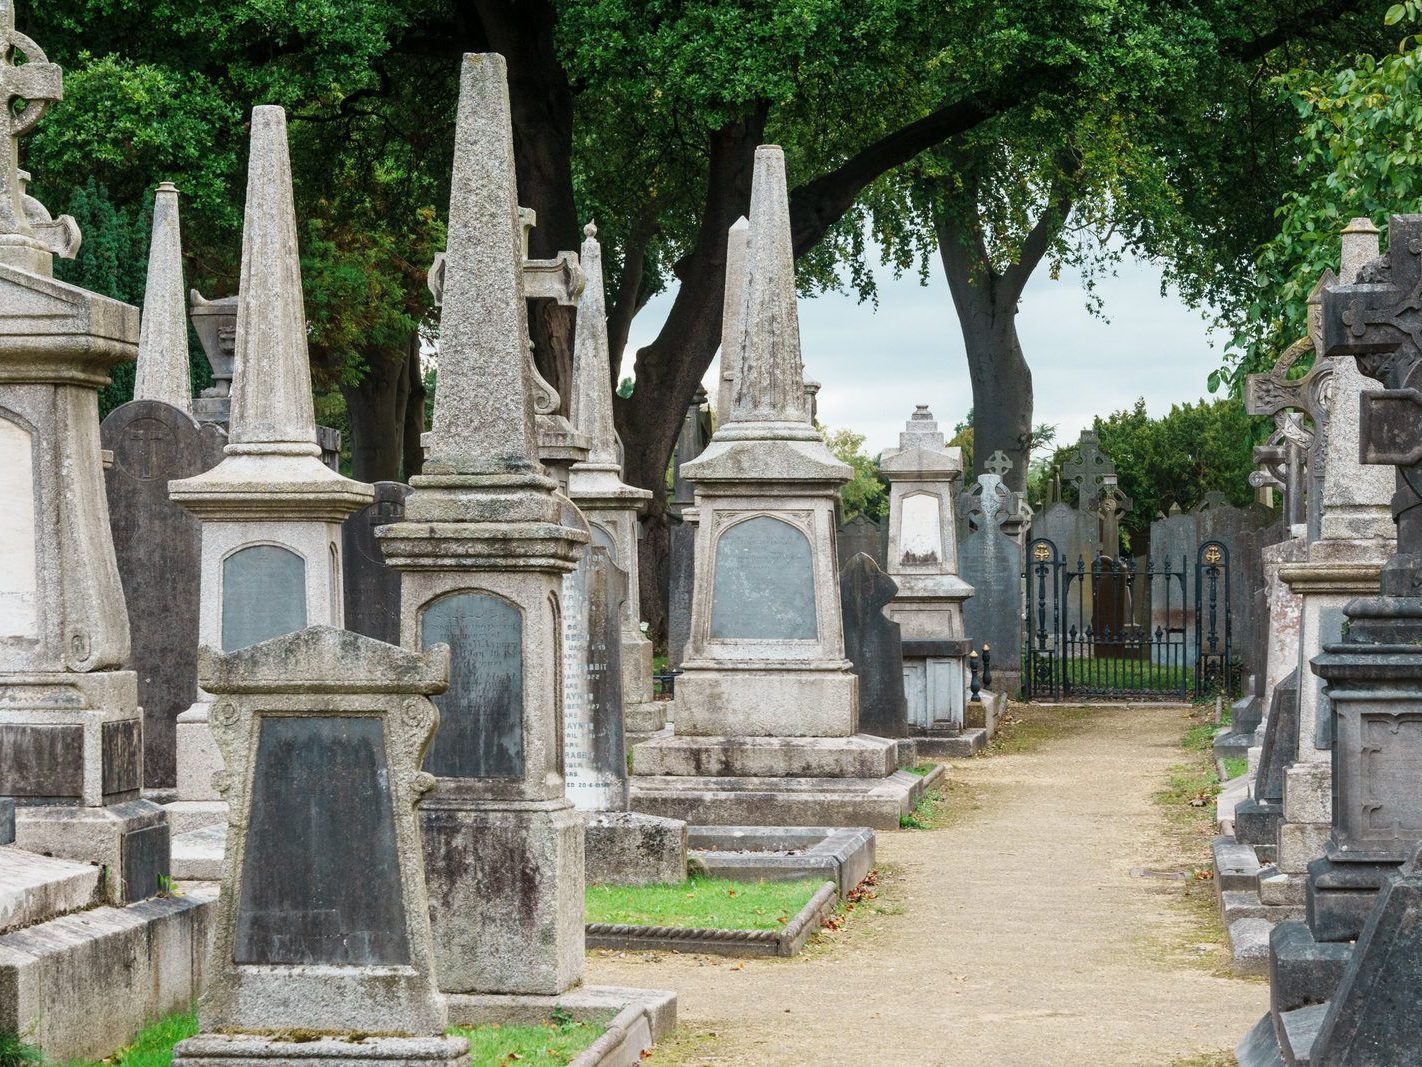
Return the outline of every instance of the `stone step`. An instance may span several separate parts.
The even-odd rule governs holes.
[[[987,732],[985,728],[966,728],[954,735],[934,735],[916,736],[912,740],[917,758],[968,758],[983,750],[987,740]]]
[[[923,780],[901,770],[881,779],[633,776],[630,789],[632,810],[683,820],[693,826],[866,826],[876,829],[898,829],[900,816],[910,813],[923,787]]]
[[[898,741],[861,734],[843,737],[764,737],[662,736],[635,746],[631,759],[636,775],[735,778],[821,778],[876,779],[889,776],[899,768]]]
[[[31,853],[9,845],[0,848],[0,933],[46,922],[68,913],[88,908],[100,902],[101,867]]]
[[[1221,892],[1233,890],[1248,890],[1256,888],[1261,865],[1253,847],[1237,841],[1231,836],[1219,836],[1211,843],[1217,884]]]
[[[128,1044],[140,1029],[173,1012],[187,1010],[205,986],[203,973],[212,945],[212,909],[217,887],[193,887],[182,896],[151,899],[123,907],[99,906],[0,935],[0,1029],[18,1031],[55,1063],[97,1060]]]
[[[1225,923],[1229,924],[1238,919],[1266,919],[1272,924],[1288,921],[1295,921],[1303,918],[1305,908],[1301,905],[1272,905],[1264,903],[1257,893],[1246,890],[1229,890],[1221,892],[1221,900]]]
[[[1235,1051],[1236,1058],[1240,1067],[1286,1067],[1283,1059],[1275,1029],[1274,1017],[1270,1014],[1265,1014],[1236,1046]]]
[[[1232,971],[1238,975],[1265,976],[1269,971],[1269,940],[1274,924],[1265,918],[1245,917],[1228,923],[1227,927],[1233,960]]]
[[[194,881],[221,881],[227,829],[226,823],[204,827],[175,836],[172,841],[171,866],[172,877],[179,882]]]

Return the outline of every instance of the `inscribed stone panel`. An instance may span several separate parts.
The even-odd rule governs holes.
[[[37,568],[32,435],[27,429],[0,415],[0,500],[5,503],[0,509],[0,558],[5,562],[0,568],[0,640],[19,638],[32,640],[38,637],[37,595],[38,573]]]
[[[229,653],[304,628],[307,623],[304,558],[288,549],[273,545],[253,545],[238,550],[222,561],[222,648]]]
[[[811,546],[805,534],[791,524],[765,515],[736,523],[721,533],[716,545],[711,632],[712,638],[775,639],[814,639],[818,636]]]

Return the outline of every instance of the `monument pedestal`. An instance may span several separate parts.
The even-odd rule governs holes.
[[[642,885],[679,884],[687,879],[688,829],[684,821],[628,811],[583,812],[585,851],[585,879],[588,884]]]
[[[435,967],[443,993],[559,994],[580,982],[584,971],[584,829],[582,817],[566,799],[523,801],[471,800],[449,794],[450,780],[443,780],[421,805],[420,814],[431,917],[436,936]]]

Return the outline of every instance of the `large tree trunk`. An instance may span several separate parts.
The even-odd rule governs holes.
[[[354,384],[342,383],[341,389],[346,402],[352,461],[352,476],[359,481],[398,480],[401,473],[406,408],[409,397],[406,352],[379,348],[364,352],[368,369],[360,381]]]
[[[993,454],[1000,450],[1013,465],[1003,477],[1009,488],[1024,495],[1031,454],[1034,399],[1031,373],[1018,337],[1016,322],[1020,297],[1028,279],[1066,224],[1072,205],[1066,177],[1054,191],[1033,229],[1025,236],[1015,262],[1000,271],[994,267],[982,229],[978,206],[980,190],[970,175],[951,192],[945,182],[934,199],[933,222],[940,255],[964,341],[973,398],[973,477],[984,472]]]

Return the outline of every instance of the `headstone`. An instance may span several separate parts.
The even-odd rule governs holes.
[[[967,518],[968,532],[959,548],[959,570],[963,579],[973,587],[974,596],[963,603],[965,635],[979,647],[990,649],[995,677],[1001,678],[995,689],[1016,696],[1021,655],[1023,598],[1022,577],[1025,566],[1023,546],[1005,532],[1005,525],[1019,507],[1019,500],[1007,487],[999,474],[989,472],[979,475],[973,487],[959,496],[959,510]]]
[[[1172,504],[1168,514],[1157,517],[1150,529],[1149,575],[1150,629],[1153,638],[1152,654],[1158,664],[1169,669],[1193,667],[1195,633],[1194,566],[1196,553],[1201,540],[1199,517],[1193,512],[1183,512],[1177,504]]]
[[[884,531],[880,523],[861,512],[839,526],[837,537],[837,551],[839,559],[847,561],[861,553],[868,555],[882,570],[885,565],[886,544]]]
[[[342,525],[342,535],[345,625],[347,629],[389,643],[398,643],[400,630],[400,573],[387,565],[375,532],[377,527],[401,521],[404,517],[405,501],[410,491],[408,486],[397,482],[382,481],[373,484],[375,500],[349,516]]]
[[[841,574],[841,602],[847,655],[859,680],[860,727],[863,732],[885,737],[902,737],[907,735],[908,714],[904,688],[904,661],[899,625],[889,620],[883,611],[897,591],[897,586],[866,553],[858,553],[849,559]]]
[[[565,670],[583,672],[581,705],[565,705],[565,771],[569,799],[582,811],[626,811],[628,795],[626,750],[623,726],[620,655],[621,651],[619,612],[626,595],[626,576],[613,564],[607,550],[593,545],[575,573],[582,602],[565,604],[567,626],[578,626],[585,655],[579,660],[565,659]]]
[[[131,647],[126,605],[111,536],[99,443],[97,391],[114,368],[135,358],[140,330],[138,309],[52,278],[53,255],[74,258],[80,235],[72,217],[56,220],[28,193],[18,163],[19,142],[62,94],[62,73],[37,44],[14,28],[15,5],[0,4],[0,88],[10,116],[0,139],[0,380],[4,380],[0,435],[0,703],[0,795],[17,800],[16,843],[24,850],[107,867],[103,893],[111,904],[137,899],[166,872],[167,832],[159,807],[141,798],[143,741],[136,674],[126,669]]]
[[[187,413],[156,399],[136,399],[113,410],[100,427],[101,445],[114,456],[104,473],[111,531],[128,611],[132,638],[131,665],[136,673],[144,727],[144,785],[149,788],[172,788],[176,783],[176,720],[195,700],[201,542],[200,524],[194,516],[168,499],[168,481],[198,475],[219,463],[226,436],[217,426],[200,426]]]
[[[575,565],[589,534],[562,521],[568,503],[541,465],[538,418],[557,398],[533,372],[525,304],[528,281],[517,197],[506,64],[499,54],[467,54],[461,66],[440,331],[440,382],[422,475],[412,477],[404,521],[377,528],[388,564],[402,573],[402,645],[414,649],[433,639],[430,622],[437,622],[451,647],[453,673],[429,767],[440,783],[420,810],[439,986],[452,999],[464,994],[561,994],[579,982],[584,970],[582,823],[564,794],[561,652],[564,577]]]
[[[313,627],[225,655],[205,647],[200,654],[201,685],[218,700],[211,727],[229,768],[223,784],[232,810],[208,987],[198,1011],[202,1033],[177,1045],[173,1062],[181,1067],[231,1067],[256,1061],[302,1064],[326,1061],[334,1052],[358,1046],[360,1062],[467,1064],[467,1041],[443,1036],[449,1020],[433,978],[432,939],[415,805],[434,782],[419,766],[439,718],[428,697],[444,688],[449,678],[448,649],[438,648],[419,655],[335,628]]]

